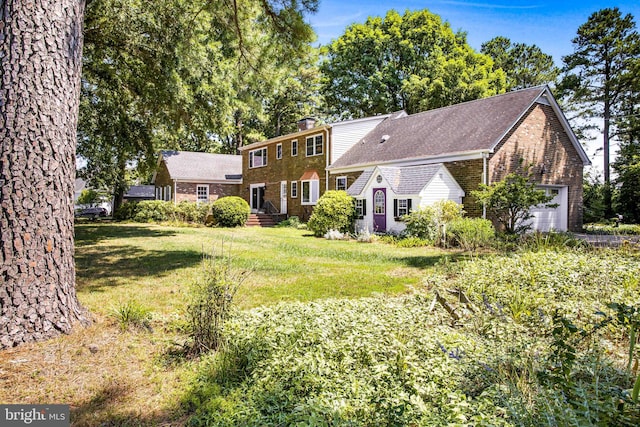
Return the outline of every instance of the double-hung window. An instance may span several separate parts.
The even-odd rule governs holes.
[[[401,218],[405,215],[407,215],[411,212],[412,204],[412,199],[394,199],[394,216],[397,220]]]
[[[339,190],[346,191],[347,189],[347,177],[345,176],[341,176],[336,178],[336,190],[341,191]]]
[[[197,185],[196,193],[197,197],[197,203],[208,203],[209,201],[209,186],[207,185]]]
[[[282,159],[282,144],[277,144],[276,149],[276,158],[278,159]]]
[[[319,155],[323,154],[323,138],[321,133],[320,135],[316,135],[311,137],[306,138],[306,155],[307,157]]]
[[[319,180],[310,180],[308,181],[301,181],[302,191],[302,196],[301,205],[315,205],[319,197]]]
[[[298,141],[296,140],[292,140],[291,143],[291,156],[293,157],[298,155]]]
[[[249,152],[249,167],[252,168],[262,167],[267,165],[267,147],[255,150]]]
[[[291,189],[290,194],[291,198],[297,198],[298,196],[298,182],[296,181],[292,181],[291,184]]]
[[[355,205],[356,215],[357,219],[363,219],[366,215],[366,199],[356,199],[355,201]]]

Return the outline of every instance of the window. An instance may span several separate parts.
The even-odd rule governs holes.
[[[380,190],[379,190],[375,192],[374,197],[374,213],[377,215],[381,215],[385,214],[385,195],[384,191]]]
[[[296,181],[292,181],[291,184],[291,190],[290,194],[291,198],[297,198],[298,196],[298,182]]]
[[[321,155],[323,152],[323,140],[322,135],[315,135],[317,136],[310,137],[306,139],[306,155],[309,156]]]
[[[336,177],[336,190],[341,190],[346,191],[347,189],[347,178],[346,176]]]
[[[291,156],[297,156],[298,154],[298,141],[296,140],[292,140],[291,143]]]
[[[411,211],[412,203],[412,199],[394,199],[394,216],[396,219],[400,218],[405,215],[409,214]]]
[[[172,188],[170,185],[166,185],[164,191],[164,200],[166,201],[170,201],[171,199],[171,194]]]
[[[207,185],[197,185],[197,203],[208,203],[209,199],[209,186]]]
[[[355,207],[357,219],[363,219],[366,215],[366,199],[356,199],[355,202]]]
[[[301,181],[302,189],[302,199],[301,204],[306,205],[315,205],[319,197],[319,180],[311,180],[309,181]]]
[[[276,157],[277,159],[281,159],[282,157],[282,144],[277,144],[276,149]]]
[[[262,167],[267,165],[267,148],[262,148],[249,152],[249,167],[252,168]]]
[[[156,187],[155,190],[155,199],[158,200],[162,200],[162,187]]]

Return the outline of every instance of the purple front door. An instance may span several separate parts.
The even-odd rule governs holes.
[[[373,188],[373,221],[374,231],[378,231],[382,232],[386,231],[386,188]]]

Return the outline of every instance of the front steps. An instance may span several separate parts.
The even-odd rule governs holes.
[[[277,224],[276,220],[271,216],[272,215],[260,213],[257,214],[251,213],[248,220],[245,226],[252,227],[272,227]]]

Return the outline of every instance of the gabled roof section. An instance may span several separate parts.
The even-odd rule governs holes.
[[[380,174],[390,186],[394,193],[398,195],[413,195],[418,194],[429,184],[439,171],[443,170],[446,171],[446,167],[442,163],[407,167],[394,167],[380,166],[372,170],[364,171],[347,190],[348,194],[355,197],[361,195],[364,190],[373,176]]]
[[[183,151],[162,151],[160,161],[164,161],[169,172],[171,179],[175,180],[197,182],[222,182],[237,183],[241,181],[242,177],[242,156],[238,155],[217,154]]]
[[[588,159],[559,108],[547,86],[538,86],[508,93],[406,116],[393,116],[381,123],[342,156],[334,162],[330,169],[334,169],[390,163],[395,161],[434,158],[451,155],[486,152],[493,150],[503,138],[518,122],[535,102],[544,97],[544,102],[551,104],[584,161],[588,164]]]

